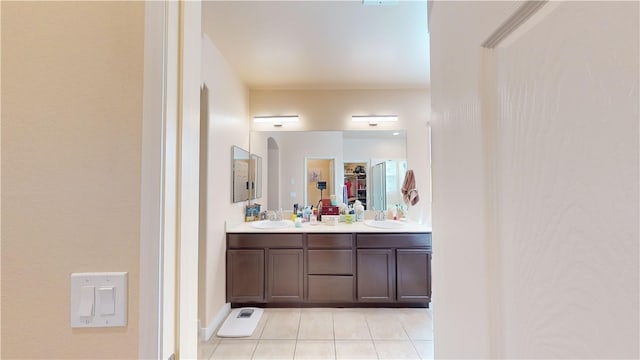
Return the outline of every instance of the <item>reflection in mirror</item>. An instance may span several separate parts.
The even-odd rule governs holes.
[[[262,159],[260,156],[253,154],[250,157],[248,151],[237,146],[232,146],[232,153],[232,202],[240,202],[255,199],[262,196],[261,186],[262,182],[261,176],[262,172]]]
[[[262,157],[261,157],[252,153],[251,157],[250,175],[250,181],[251,187],[249,193],[249,199],[255,199],[260,198],[262,195],[261,187],[262,189],[262,181],[261,177],[262,171]]]
[[[305,173],[305,158],[335,158],[335,168],[334,179],[336,186],[334,193],[339,201],[352,204],[358,196],[367,210],[371,209],[373,201],[372,166],[392,160],[396,167],[402,162],[406,169],[406,132],[402,130],[368,130],[366,131],[257,131],[251,134],[251,151],[265,156],[268,160],[265,166],[264,180],[266,181],[267,197],[262,199],[264,208],[272,210],[289,209],[296,203],[303,205],[306,197],[310,202],[307,193],[308,168]],[[397,170],[384,173],[388,185],[383,192],[387,206],[392,206],[401,201],[400,190],[404,174]],[[364,164],[364,169],[359,169],[354,173],[358,164]],[[347,190],[347,183],[350,179],[351,187]],[[327,198],[331,195],[326,192],[322,195]]]
[[[407,164],[406,160],[387,160],[372,166],[372,180],[371,184],[372,210],[386,210],[390,207],[403,204],[401,189],[404,178],[407,171]]]
[[[237,202],[247,201],[249,198],[248,183],[249,185],[249,152],[237,146],[232,146],[232,172],[232,202],[236,203]]]

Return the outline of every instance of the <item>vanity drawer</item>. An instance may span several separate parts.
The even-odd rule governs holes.
[[[265,234],[234,233],[230,234],[227,234],[227,244],[229,249],[250,248],[303,248],[303,241],[302,234],[281,234],[273,233]]]
[[[337,275],[353,275],[353,250],[308,250],[308,274]]]
[[[353,237],[351,233],[343,234],[338,234],[333,233],[329,234],[307,234],[308,249],[313,249],[342,248],[351,249],[353,244]]]
[[[354,280],[353,276],[336,276],[308,275],[308,301],[327,302],[354,302]]]
[[[362,248],[431,248],[431,233],[389,233],[385,234],[357,234],[357,247]]]

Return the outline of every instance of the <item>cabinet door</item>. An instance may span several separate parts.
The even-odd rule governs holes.
[[[263,302],[265,298],[264,295],[264,250],[260,249],[252,250],[227,250],[227,287],[227,302]]]
[[[428,250],[412,249],[397,249],[397,301],[422,302],[429,302],[431,294],[431,254]]]
[[[357,296],[359,301],[380,302],[387,302],[394,301],[395,297],[395,258],[393,249],[357,249]]]
[[[267,298],[268,302],[302,302],[303,298],[303,274],[304,270],[303,261],[303,249],[268,249],[268,277]]]

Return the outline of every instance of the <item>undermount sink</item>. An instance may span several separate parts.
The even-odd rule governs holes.
[[[365,220],[364,224],[371,227],[386,229],[395,229],[404,228],[407,224],[404,222],[399,221],[395,220]]]
[[[251,226],[258,229],[280,229],[294,226],[294,223],[290,220],[278,220],[274,221],[270,220],[261,220],[263,221],[259,221],[253,222],[252,221]]]

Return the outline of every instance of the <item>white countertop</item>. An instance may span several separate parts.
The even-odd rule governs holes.
[[[226,229],[226,233],[418,233],[431,232],[431,227],[426,225],[408,221],[404,227],[391,229],[383,228],[377,228],[366,225],[362,222],[347,224],[342,222],[335,225],[330,225],[323,223],[317,223],[317,225],[312,225],[309,223],[303,223],[301,227],[295,227],[292,221],[290,226],[285,228],[269,229],[260,229],[253,227],[251,222],[246,222]]]

